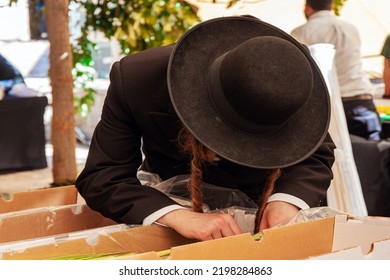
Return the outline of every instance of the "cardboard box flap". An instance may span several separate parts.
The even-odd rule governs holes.
[[[171,250],[171,255],[166,259],[177,260],[197,260],[204,259],[223,260],[276,259],[301,259],[326,253],[331,252],[333,237],[334,218],[332,217],[297,224],[289,225],[278,228],[269,229],[264,231],[261,240],[257,241],[248,233],[241,234],[239,235],[174,247]],[[158,259],[157,253],[152,252],[145,254],[130,256],[126,259]]]
[[[0,243],[0,253],[12,251],[16,252],[18,251],[22,252],[29,248],[55,243],[66,242],[73,240],[84,238],[86,241],[86,243],[92,246],[96,244],[98,236],[107,234],[118,231],[130,228],[124,224],[116,224],[118,225],[113,225],[102,227],[73,232],[67,233],[63,233],[56,235],[41,237],[32,239],[28,239],[15,241],[10,242]]]
[[[282,227],[265,230],[260,241],[255,241],[250,234],[245,234],[193,244],[172,248],[172,253],[170,259],[266,259],[301,259],[305,258],[309,255],[318,255],[330,252],[332,246],[334,218],[327,218],[325,219],[315,220],[300,224],[295,224]]]
[[[386,218],[381,219],[368,217],[363,219],[354,218],[346,215],[336,215],[336,216],[318,219],[265,230],[261,239],[257,241],[248,233],[209,241],[199,242],[184,238],[171,229],[155,225],[147,226],[136,226],[132,228],[104,234],[100,233],[92,238],[79,238],[72,240],[58,239],[49,244],[42,246],[29,247],[22,252],[3,252],[3,259],[42,259],[87,254],[120,254],[120,256],[108,256],[114,259],[155,260],[162,259],[181,260],[214,259],[219,260],[238,259],[243,260],[248,259],[278,259],[276,260],[318,258],[322,255],[332,255],[334,242],[345,241],[337,246],[341,249],[334,254],[342,254],[342,250],[356,255],[358,251],[361,258],[368,259],[380,258],[384,253],[390,254],[390,243],[377,239],[390,234],[389,227],[390,219]],[[347,248],[353,243],[357,243],[363,240],[364,242],[351,249]],[[368,235],[363,239],[358,235]],[[380,230],[380,234],[372,232]],[[378,252],[382,252],[380,256]]]
[[[96,229],[95,234],[91,237],[78,238],[70,240],[62,239],[57,239],[50,243],[37,246],[32,246],[19,250],[6,250],[2,252],[2,259],[21,259],[25,260],[32,259],[46,259],[71,257],[76,255],[97,254],[132,253],[139,254],[149,252],[166,250],[172,247],[190,243],[195,241],[183,237],[171,229],[155,225],[148,226],[138,226],[126,229],[107,233],[100,229]]]
[[[116,222],[104,217],[99,213],[90,209],[87,205],[83,204],[84,205],[71,205],[51,207],[39,208],[14,212],[4,213],[0,215],[0,243],[34,238],[87,229],[88,229],[117,224]]]
[[[337,215],[335,223],[335,237],[333,243],[332,251],[337,251],[358,246],[365,245],[367,246],[377,241],[385,240],[390,238],[390,219],[381,217],[353,217],[345,215]]]
[[[343,250],[341,250],[331,253],[311,258],[311,259],[316,260],[390,260],[390,239],[386,240],[371,243],[373,244],[359,246]]]
[[[56,206],[74,204],[77,202],[78,191],[74,185],[70,185],[72,186],[67,186],[34,190],[22,192],[18,192],[11,194],[6,194],[0,195],[0,213],[3,213],[27,209],[44,207],[49,206]]]

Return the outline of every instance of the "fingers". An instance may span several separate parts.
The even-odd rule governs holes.
[[[224,213],[215,213],[211,214],[203,213],[198,213],[186,210],[181,210],[179,209],[168,213],[159,219],[158,222],[167,225],[175,230],[179,233],[188,238],[197,239],[202,241],[220,238],[234,235],[242,233],[237,223],[231,215]]]
[[[224,219],[227,224],[223,229],[222,233],[224,237],[234,235],[241,234],[242,232],[240,228],[232,216],[225,214]]]
[[[242,233],[241,229],[239,227],[234,219],[228,214],[215,214],[213,218],[214,218],[213,222],[215,227],[212,233],[211,232],[211,237],[214,239],[230,236],[236,235]]]
[[[260,225],[260,231],[287,223],[289,221],[298,213],[299,209],[298,207],[289,203],[281,201],[277,201],[268,203],[264,211]]]
[[[234,219],[228,214],[203,214],[197,213],[197,220],[193,222],[198,225],[194,230],[195,238],[202,241],[216,239],[224,237],[236,235],[241,233],[241,231]]]
[[[212,240],[213,239],[216,239],[224,237],[223,236],[223,234],[219,231],[214,233],[211,235]]]

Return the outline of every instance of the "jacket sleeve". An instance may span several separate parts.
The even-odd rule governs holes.
[[[88,206],[119,223],[140,224],[146,216],[168,205],[176,204],[164,194],[151,187],[142,186],[136,176],[138,169],[142,162],[141,143],[142,132],[137,126],[124,96],[123,79],[121,68],[121,62],[115,62],[110,73],[110,83],[104,103],[101,118],[95,129],[85,167],[77,179],[76,186],[79,192],[84,198]],[[125,75],[127,79],[129,75]]]
[[[329,134],[328,134],[323,142],[313,154],[305,160],[293,166],[283,169],[281,177],[276,181],[275,192],[289,194],[299,198],[306,202],[311,207],[321,206],[326,198],[327,191],[333,178],[332,167],[335,160],[334,153],[335,146]]]

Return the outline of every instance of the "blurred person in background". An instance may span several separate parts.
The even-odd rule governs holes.
[[[390,99],[390,34],[389,34],[386,39],[382,49],[381,54],[384,58],[383,65],[383,73],[384,91],[382,98],[386,99]]]
[[[361,42],[360,35],[356,27],[350,23],[340,19],[333,12],[333,0],[306,0],[304,7],[304,13],[307,20],[306,23],[292,30],[291,35],[300,42],[307,45],[312,45],[321,43],[332,44],[335,49],[335,66],[343,105],[346,117],[349,133],[355,135],[368,139],[375,140],[381,140],[382,127],[379,115],[373,100],[372,89],[372,84],[366,72],[364,71],[361,53]]]

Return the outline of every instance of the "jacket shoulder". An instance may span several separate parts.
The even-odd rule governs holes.
[[[125,66],[129,64],[133,64],[142,63],[144,66],[146,62],[159,61],[168,61],[172,51],[174,47],[174,45],[169,45],[165,46],[159,47],[145,50],[125,57],[120,60],[120,62],[121,66]]]

